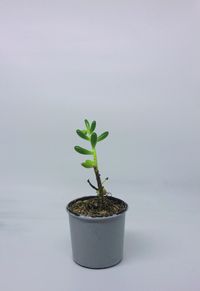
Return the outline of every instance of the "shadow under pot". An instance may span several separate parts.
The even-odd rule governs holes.
[[[123,200],[113,197],[108,197],[109,200],[123,204],[123,208],[120,213],[109,216],[99,217],[84,216],[75,214],[71,209],[74,203],[78,201],[90,199],[96,196],[87,196],[72,201],[67,205],[67,209],[69,216],[69,220],[70,226],[73,260],[78,264],[85,267],[95,269],[107,268],[113,266],[117,264],[122,260],[123,256],[124,229],[125,227],[125,214],[129,206]]]

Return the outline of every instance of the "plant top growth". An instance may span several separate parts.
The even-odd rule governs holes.
[[[108,193],[103,185],[106,180],[108,180],[108,178],[106,178],[102,183],[101,177],[98,166],[97,152],[96,149],[97,143],[101,142],[102,141],[109,135],[108,131],[103,132],[99,137],[95,131],[96,127],[96,121],[92,121],[91,124],[86,118],[85,120],[85,127],[83,130],[77,129],[76,132],[80,138],[87,140],[90,143],[91,149],[86,149],[80,146],[76,146],[74,147],[75,151],[83,155],[87,155],[91,156],[91,159],[88,159],[84,161],[81,165],[86,168],[93,168],[95,175],[97,183],[97,187],[92,184],[89,179],[87,180],[90,186],[94,189],[95,189],[101,201],[102,201],[104,196]]]

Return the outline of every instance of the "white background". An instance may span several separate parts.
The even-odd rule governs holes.
[[[3,291],[19,290],[23,291],[58,290],[115,290],[160,291],[199,290],[199,251],[200,237],[199,233],[200,145],[199,125],[200,121],[200,39],[199,35],[200,17],[200,1],[149,1],[145,0],[135,1],[9,1],[1,0],[0,5],[0,180],[0,265],[1,287]],[[110,137],[98,146],[99,165],[102,176],[109,176],[108,188],[114,195],[127,201],[129,205],[127,216],[124,262],[112,269],[96,271],[81,268],[72,262],[68,224],[65,206],[71,199],[92,193],[86,182],[89,176],[94,182],[93,173],[81,167],[82,157],[73,151],[73,145],[84,144],[75,134],[75,128],[82,128],[85,117],[97,120],[97,133],[109,129]]]

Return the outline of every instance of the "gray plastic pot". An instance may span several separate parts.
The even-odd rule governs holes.
[[[123,201],[117,198],[111,197],[111,199],[116,199],[123,202],[126,208],[120,213],[116,215],[105,217],[95,217],[79,216],[75,214],[70,211],[70,207],[75,201],[90,198],[94,196],[87,196],[71,201],[67,206],[67,210],[69,214],[69,219],[71,235],[71,239],[73,259],[76,263],[82,266],[89,268],[98,269],[105,268],[113,266],[117,264],[122,260],[123,256],[124,227],[125,223],[125,215],[128,205]]]

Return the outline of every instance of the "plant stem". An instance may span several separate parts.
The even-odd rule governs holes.
[[[98,187],[98,191],[99,191],[98,195],[102,197],[103,195],[103,188],[100,176],[99,170],[95,167],[94,166],[94,170],[97,182]]]
[[[93,185],[90,181],[89,178],[87,181],[91,187],[97,191],[99,189]]]
[[[98,188],[98,195],[100,204],[100,208],[102,208],[104,194],[103,193],[103,188],[101,180],[100,175],[98,168],[94,167],[94,170],[97,182]]]
[[[103,187],[99,171],[98,166],[97,156],[96,149],[94,149],[94,164],[95,162],[94,170],[95,174],[98,187],[98,195],[100,199],[100,207],[102,207],[103,199],[104,196],[103,191]]]
[[[93,149],[93,153],[94,161],[95,166],[93,167],[96,167],[98,170],[98,166],[97,155],[96,149]]]

